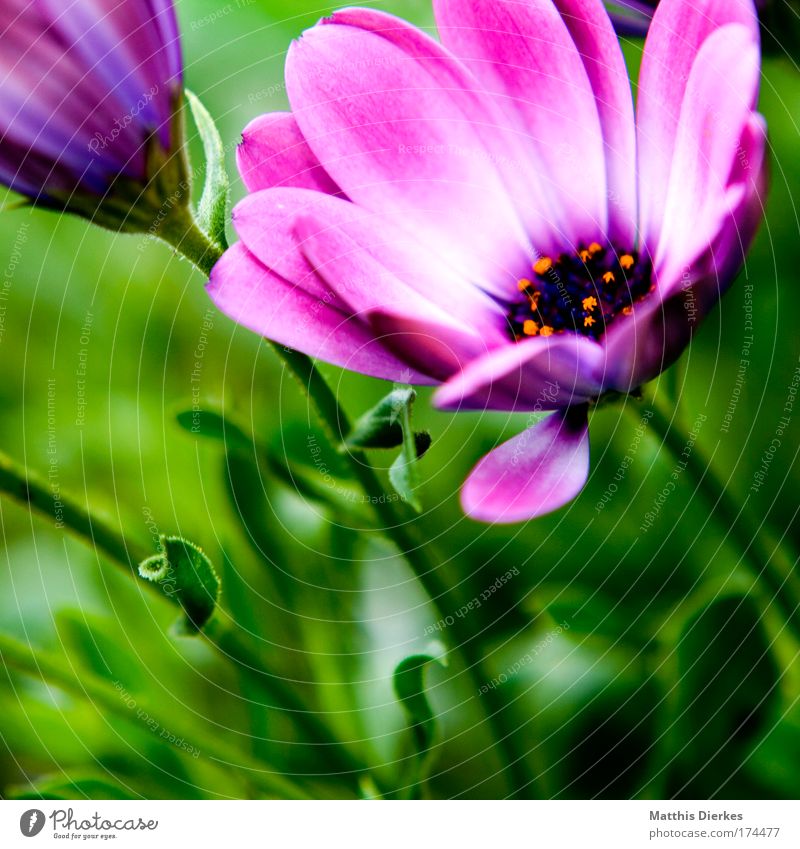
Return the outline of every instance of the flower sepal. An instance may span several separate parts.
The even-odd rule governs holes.
[[[175,105],[171,122],[171,135],[176,141],[173,150],[165,150],[155,130],[145,142],[146,167],[144,180],[124,174],[117,175],[103,195],[94,194],[80,187],[71,193],[50,191],[47,195],[29,199],[29,204],[59,212],[74,214],[106,229],[121,233],[158,235],[163,223],[174,208],[188,208],[191,201],[191,179],[183,142],[185,134],[183,124],[183,97],[174,98]]]

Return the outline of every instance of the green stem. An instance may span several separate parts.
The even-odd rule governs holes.
[[[656,397],[649,402],[654,415],[650,421],[677,461],[682,460],[700,491],[708,502],[714,515],[734,541],[755,580],[766,589],[768,598],[775,601],[781,609],[786,623],[800,640],[800,578],[795,569],[795,564],[780,545],[774,540],[762,521],[753,515],[748,496],[740,504],[717,475],[710,460],[697,442],[690,446],[689,435],[680,429],[677,421]]]
[[[158,237],[174,248],[179,253],[194,264],[207,278],[213,267],[223,254],[223,248],[210,239],[208,235],[199,227],[189,207],[182,205],[176,205],[170,211],[160,226],[157,232]]]
[[[87,509],[58,490],[54,490],[38,477],[0,452],[0,492],[54,520],[56,527],[68,530],[78,537],[87,540],[94,548],[103,552],[113,561],[121,565],[135,577],[137,564],[153,553],[144,547],[127,539],[114,527],[90,513]]]
[[[438,567],[441,560],[433,551],[430,544],[420,540],[406,517],[385,496],[384,488],[363,453],[354,451],[347,453],[355,476],[368,499],[382,532],[392,541],[409,564],[415,576],[440,614],[457,609],[459,605],[450,586],[441,579]],[[349,419],[325,380],[308,357],[295,351],[275,346],[280,356],[302,385],[334,443],[338,444],[350,429]],[[517,728],[510,722],[506,707],[499,692],[490,689],[486,694],[487,718],[494,737],[508,770],[508,780],[514,797],[522,795],[532,782],[516,744]],[[482,678],[482,656],[465,619],[456,618],[450,630],[454,638],[455,648],[461,651],[466,671],[476,694],[485,682]]]
[[[177,596],[163,594],[155,583],[138,581],[138,564],[154,553],[146,547],[129,539],[120,531],[92,514],[88,510],[59,491],[57,496],[45,482],[0,452],[0,491],[26,506],[54,520],[57,528],[63,528],[106,554],[111,561],[120,566],[141,585],[145,587],[178,606]],[[269,670],[263,663],[254,661],[251,652],[239,635],[215,619],[206,628],[203,635],[213,649],[242,668],[275,702],[265,708],[286,711],[312,741],[326,749],[327,759],[335,769],[354,777],[365,769],[341,742],[334,738],[327,726],[309,710],[293,688],[286,685],[281,676]]]
[[[439,578],[437,570],[438,556],[429,561],[425,546],[409,529],[408,520],[386,498],[380,481],[362,453],[350,452],[348,456],[356,479],[367,496],[383,533],[395,543],[434,605],[440,612],[450,606],[457,608],[451,589]],[[308,355],[273,343],[274,350],[299,381],[335,444],[350,430],[349,420],[331,389]],[[515,745],[516,729],[510,724],[505,706],[498,694],[490,690],[486,698],[487,716],[494,738],[507,765],[513,797],[522,794],[531,781]],[[214,246],[200,230],[189,212],[188,216],[179,214],[158,234],[207,275],[222,252],[218,246]],[[484,682],[481,678],[482,657],[468,628],[464,627],[463,620],[458,620],[458,627],[452,629],[458,649],[462,652],[466,670],[477,693]]]
[[[264,771],[263,764],[251,760],[236,749],[229,747],[211,733],[204,735],[201,741],[193,738],[192,729],[182,727],[181,720],[171,715],[168,722],[161,720],[158,707],[143,701],[139,696],[133,697],[125,692],[121,692],[110,683],[84,670],[80,670],[80,676],[70,671],[63,659],[48,654],[0,634],[0,658],[5,664],[31,676],[40,678],[48,685],[54,684],[80,697],[86,697],[94,704],[137,725],[164,730],[183,740],[193,740],[195,749],[203,756],[223,768],[233,767],[246,770],[248,780],[267,793],[289,799],[306,799],[310,798],[295,782],[281,773]]]

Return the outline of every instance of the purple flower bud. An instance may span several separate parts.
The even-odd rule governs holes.
[[[606,5],[618,35],[644,37],[647,33],[651,21],[659,0],[606,0]],[[768,28],[772,22],[772,12],[770,0],[754,0],[754,4],[760,15],[763,27],[767,28],[765,41],[769,42],[777,34],[772,32]],[[795,20],[797,13],[793,13]]]
[[[147,231],[167,196],[186,185],[180,122],[177,117],[182,98],[182,62],[177,24],[172,0],[4,0],[0,18],[0,181],[40,206],[75,213],[118,231]]]
[[[625,36],[644,36],[647,32],[654,11],[659,0],[605,0],[617,34]]]

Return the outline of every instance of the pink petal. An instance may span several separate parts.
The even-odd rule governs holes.
[[[730,176],[740,152],[739,147],[743,130],[752,113],[752,105],[757,95],[760,70],[759,50],[748,29],[737,23],[720,28],[707,38],[698,53],[688,80],[677,133],[670,180],[658,250],[654,260],[656,269],[665,277],[679,276],[680,270],[714,239],[728,210],[722,202],[728,190]]]
[[[728,192],[723,202],[725,213],[717,233],[697,256],[689,258],[680,272],[669,279],[661,280],[655,297],[635,306],[632,316],[618,319],[610,328],[605,337],[607,385],[621,392],[628,392],[653,378],[676,360],[689,342],[694,331],[735,279],[764,214],[767,182],[766,127],[762,117],[754,114],[750,118],[742,134]]]
[[[237,323],[273,341],[349,370],[380,378],[420,384],[436,382],[426,376],[415,372],[391,353],[378,341],[365,323],[338,308],[334,298],[319,299],[263,267],[240,243],[227,250],[212,271],[207,289],[212,300],[220,310]]]
[[[607,229],[606,168],[603,139],[595,96],[584,64],[569,31],[552,0],[529,0],[523,3],[512,0],[435,0],[433,7],[443,44],[469,67],[495,101],[502,105],[508,123],[531,149],[544,183],[546,204],[563,239],[572,245],[595,239],[602,241]],[[620,51],[615,42],[612,56]]]
[[[402,360],[418,370],[430,375],[440,381],[446,380],[466,367],[468,363],[486,354],[491,348],[484,337],[475,332],[468,332],[466,328],[443,324],[420,316],[413,317],[381,308],[366,315],[376,337]]]
[[[589,445],[587,408],[582,406],[554,413],[492,451],[481,460],[467,478],[461,493],[461,501],[465,513],[477,520],[495,523],[510,523],[528,520],[560,508],[578,495],[585,484],[589,471]]]
[[[329,174],[353,201],[371,211],[400,214],[404,228],[418,236],[467,279],[480,283],[486,290],[508,294],[518,272],[530,258],[527,240],[480,129],[489,108],[471,89],[469,77],[435,41],[393,17],[362,9],[356,19],[369,23],[369,29],[339,22],[354,20],[352,12],[336,16],[308,31],[290,50],[286,70],[287,89],[295,117],[307,141]],[[378,20],[384,28],[376,31]]]
[[[404,301],[413,314],[431,318],[438,312],[448,324],[454,320],[484,334],[488,344],[498,344],[506,339],[502,331],[505,324],[504,313],[497,303],[467,281],[413,236],[396,226],[397,217],[372,212],[342,199],[302,189],[274,189],[253,194],[236,206],[233,218],[237,232],[249,249],[265,265],[287,279],[304,286],[321,270],[327,280],[324,290],[341,292],[355,310],[376,309]],[[353,284],[356,278],[360,281],[356,288]]]
[[[632,92],[628,72],[613,26],[601,0],[554,0],[559,10],[584,64],[596,101],[604,142],[608,198],[609,238],[618,245],[634,246],[637,232],[637,212],[635,127]]]
[[[462,327],[446,312],[420,292],[409,286],[371,254],[369,248],[373,246],[368,242],[366,248],[350,236],[347,231],[315,215],[307,215],[298,218],[294,229],[302,251],[319,276],[346,302],[353,313],[359,315],[381,309],[412,317],[422,316],[434,323],[451,327],[455,332]]]
[[[472,409],[518,410],[533,411],[556,409],[583,402],[602,394],[604,354],[600,344],[571,332],[546,338],[540,337],[509,344],[488,353],[468,364],[437,390],[433,400],[438,407],[449,410]]]
[[[292,113],[276,112],[263,115],[253,120],[242,133],[242,141],[237,150],[237,164],[244,183],[248,190],[253,192],[278,186],[313,189],[324,193],[337,194],[340,190],[321,165],[308,146]]]
[[[740,23],[747,27],[753,41],[758,42],[758,24],[752,0],[663,0],[658,5],[646,42],[639,80],[637,135],[639,164],[640,208],[640,226],[643,240],[651,251],[657,250],[667,197],[673,156],[685,90],[697,55],[704,42],[717,29],[730,23]]]

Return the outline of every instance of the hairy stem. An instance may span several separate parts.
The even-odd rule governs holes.
[[[385,491],[375,472],[362,452],[348,452],[352,469],[374,512],[381,532],[391,540],[409,564],[415,576],[438,611],[445,614],[458,607],[453,591],[441,578],[439,568],[441,561],[429,543],[420,540],[414,526],[391,501],[385,498]],[[310,359],[303,354],[275,346],[285,363],[298,379],[335,444],[351,430],[349,420],[332,391]],[[521,796],[533,781],[527,773],[524,755],[520,756],[516,745],[517,729],[511,722],[501,695],[490,689],[486,694],[487,719],[508,772],[507,777],[512,796]],[[466,671],[477,694],[483,684],[482,654],[465,620],[456,618],[451,630],[454,636],[454,648],[461,652]]]
[[[386,498],[381,482],[361,452],[348,452],[348,457],[354,474],[372,506],[382,533],[393,541],[435,606],[441,611],[456,606],[451,589],[440,579],[437,571],[439,559],[429,555],[430,547],[419,542],[407,519]],[[349,419],[331,389],[310,358],[306,355],[273,343],[273,347],[279,357],[299,381],[335,444],[350,431]],[[516,729],[508,722],[508,715],[500,695],[490,690],[486,697],[487,717],[494,738],[508,769],[508,779],[513,795],[520,795],[531,782],[527,774],[524,761],[515,747]],[[207,275],[221,254],[199,230],[191,217],[176,220],[176,224],[159,234]],[[477,693],[483,683],[481,670],[482,656],[473,636],[460,620],[458,629],[453,629],[457,649],[461,651],[467,672]]]

